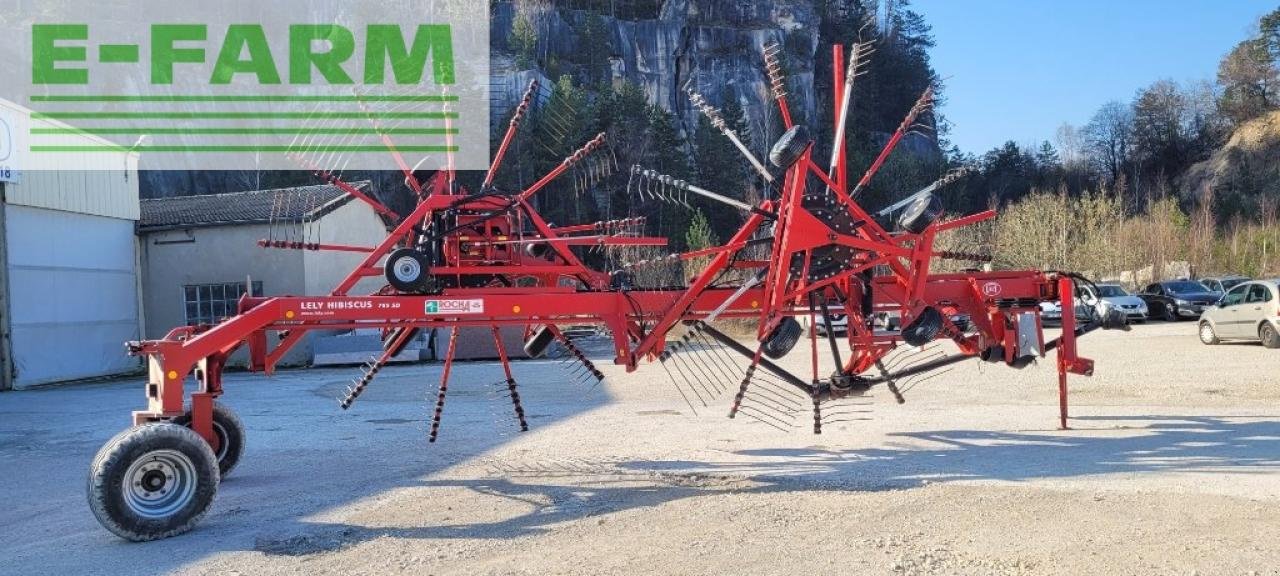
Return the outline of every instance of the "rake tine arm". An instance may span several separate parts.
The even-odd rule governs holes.
[[[859,194],[870,182],[873,177],[878,171],[921,113],[932,104],[934,91],[930,86],[921,96],[882,150],[877,158],[849,195],[856,198]]]
[[[517,200],[526,200],[571,168],[579,163],[589,154],[595,151],[604,145],[606,138],[606,134],[602,132],[582,147],[567,157],[554,169],[517,196]]]
[[[760,176],[767,182],[772,183],[775,178],[755,155],[741,140],[737,133],[730,127],[720,114],[720,111],[709,104],[702,95],[690,88],[686,88],[686,92],[694,106],[698,108],[710,121],[713,126],[728,138],[748,161]]]

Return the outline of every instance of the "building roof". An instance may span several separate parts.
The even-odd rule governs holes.
[[[208,195],[186,196],[141,200],[141,218],[138,226],[141,231],[151,230],[281,222],[296,222],[318,218],[349,201],[353,198],[335,185],[328,184],[310,186]],[[368,190],[370,181],[350,183],[357,189]]]

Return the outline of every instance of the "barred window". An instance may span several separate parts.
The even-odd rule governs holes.
[[[235,315],[239,298],[247,292],[245,282],[231,283],[188,285],[184,286],[185,319],[187,325],[214,324],[227,317]],[[253,296],[259,297],[263,295],[263,285],[261,281],[254,281],[252,285]]]

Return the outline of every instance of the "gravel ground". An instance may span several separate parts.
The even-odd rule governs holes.
[[[122,428],[143,399],[139,381],[86,385],[0,395],[0,564],[2,574],[395,574],[768,574],[801,573],[896,574],[1280,574],[1280,353],[1250,344],[1202,346],[1192,323],[1154,324],[1086,337],[1081,352],[1098,361],[1095,378],[1072,378],[1073,431],[1056,430],[1056,379],[1051,358],[1023,371],[969,362],[914,387],[901,407],[882,391],[848,402],[819,437],[801,428],[786,434],[743,418],[725,420],[725,398],[693,414],[658,366],[627,374],[601,362],[609,378],[598,388],[573,384],[554,361],[516,364],[533,431],[516,435],[507,398],[495,391],[501,370],[491,363],[463,363],[455,372],[440,443],[426,444],[426,419],[440,366],[389,367],[350,412],[338,411],[334,401],[354,370],[287,371],[271,379],[249,374],[229,375],[225,401],[245,419],[250,442],[241,465],[221,486],[212,512],[188,535],[149,544],[123,543],[96,525],[83,497],[86,466],[100,445]]]

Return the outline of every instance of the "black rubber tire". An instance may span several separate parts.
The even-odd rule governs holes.
[[[634,276],[631,272],[624,270],[618,270],[610,273],[610,287],[614,290],[626,292],[634,289]]]
[[[1259,336],[1263,346],[1270,349],[1280,349],[1280,333],[1269,323],[1264,323],[1259,330]]]
[[[904,230],[913,234],[920,234],[940,218],[944,212],[942,204],[938,197],[932,194],[927,194],[913,201],[903,213],[899,219],[899,226]]]
[[[784,170],[788,169],[802,157],[805,151],[813,141],[806,126],[797,124],[793,126],[778,139],[770,150],[769,158],[771,163],[777,167]]]
[[[1216,345],[1221,342],[1213,329],[1211,324],[1205,321],[1200,321],[1198,328],[1198,335],[1202,343],[1206,345]]]
[[[941,330],[944,323],[943,315],[935,308],[927,305],[908,325],[904,327],[901,333],[904,342],[912,346],[921,347],[933,341]]]
[[[769,334],[763,343],[762,349],[764,354],[772,359],[780,359],[787,355],[796,345],[802,336],[804,331],[803,327],[792,317],[786,316],[779,323]]]
[[[1170,305],[1166,304],[1163,309],[1162,316],[1163,320],[1167,322],[1177,322],[1181,319],[1177,313],[1176,308]]]
[[[244,452],[246,434],[244,424],[234,411],[222,404],[215,402],[213,408],[214,433],[219,437],[220,443],[219,449],[214,453],[219,465],[220,476],[224,478],[233,470],[240,460]],[[173,419],[173,423],[190,428],[191,414],[189,410],[184,416]]]
[[[414,248],[402,248],[392,252],[387,258],[384,268],[386,278],[389,284],[399,292],[411,294],[426,293],[431,287],[430,264],[426,255]]]
[[[545,354],[548,348],[555,338],[555,336],[549,326],[543,326],[530,337],[525,343],[523,348],[526,354],[530,358],[540,358]]]
[[[124,539],[138,542],[167,538],[189,531],[207,512],[216,494],[220,478],[215,456],[206,441],[190,429],[172,423],[158,422],[141,425],[124,431],[109,440],[96,455],[90,467],[87,482],[87,497],[92,513],[107,530]],[[180,506],[169,514],[153,517],[140,514],[130,506],[126,491],[126,475],[134,464],[148,458],[156,459],[163,454],[171,458],[178,453],[191,464],[190,479],[183,475],[183,482],[191,482],[190,494],[184,499],[179,499]]]
[[[525,248],[526,255],[535,259],[546,259],[546,257],[551,251],[551,246],[546,243],[529,243]]]
[[[1104,330],[1120,330],[1129,331],[1129,322],[1127,316],[1122,312],[1113,308],[1097,312],[1102,316],[1098,320]],[[1081,324],[1086,324],[1094,320],[1092,318],[1077,322]]]

